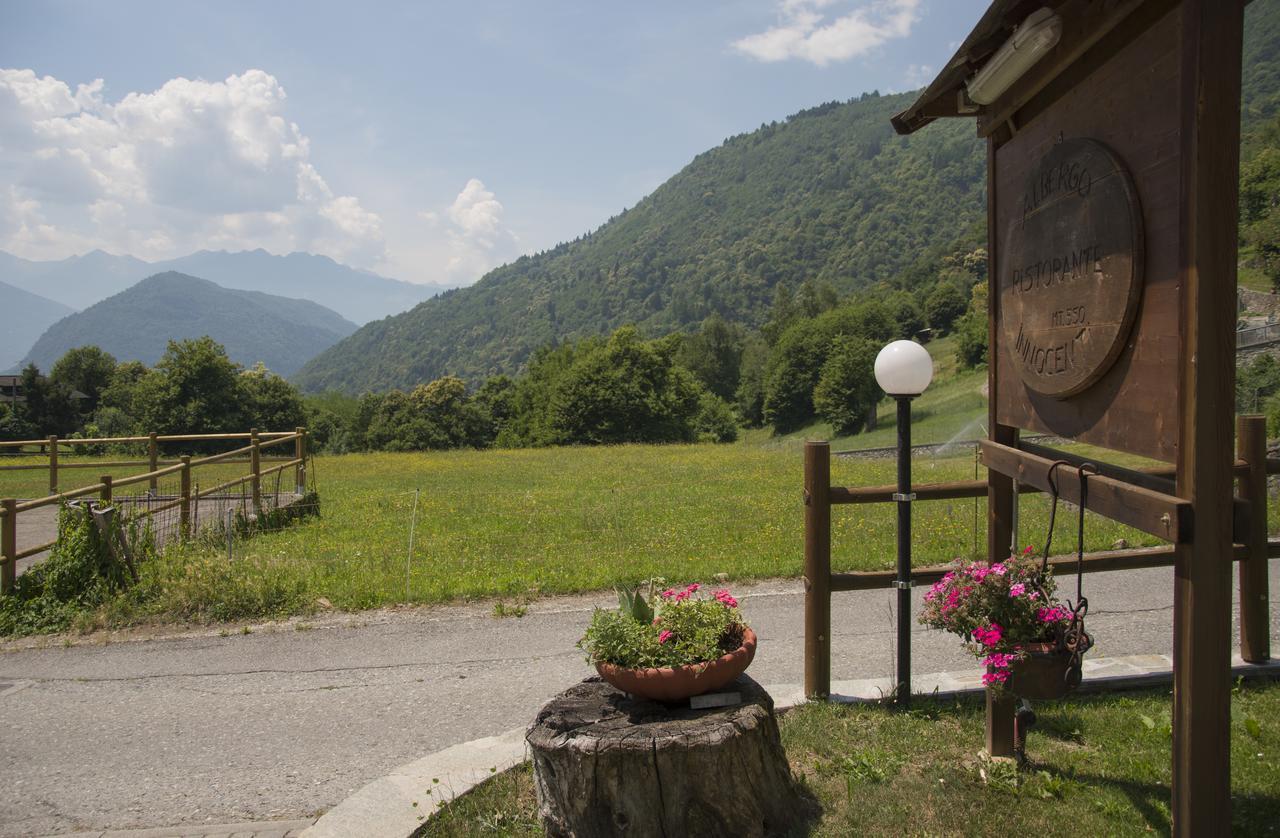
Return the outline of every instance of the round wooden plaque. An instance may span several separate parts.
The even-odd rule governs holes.
[[[1018,205],[1019,211],[1006,234],[999,283],[1000,319],[1005,347],[1023,381],[1031,390],[1061,399],[1083,392],[1104,375],[1123,350],[1136,315],[1143,283],[1143,233],[1140,203],[1128,172],[1117,156],[1097,140],[1078,138],[1059,142],[1033,166]]]

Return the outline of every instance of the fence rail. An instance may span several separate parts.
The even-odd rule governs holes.
[[[827,442],[805,443],[804,475],[805,691],[808,696],[829,696],[831,679],[831,593],[896,587],[897,571],[880,571],[833,573],[831,569],[831,517],[833,505],[896,502],[897,485],[862,487],[833,486],[830,482],[831,450]],[[1280,459],[1268,457],[1263,417],[1239,417],[1237,458],[1232,467],[1238,483],[1234,517],[1235,541],[1229,561],[1239,562],[1241,656],[1248,662],[1264,661],[1270,657],[1268,559],[1280,557],[1280,540],[1267,539],[1267,475],[1280,473]],[[1084,555],[1083,572],[1126,570],[1174,565],[1174,547],[1160,547],[1103,551]],[[987,497],[988,483],[984,480],[913,485],[914,501]],[[1098,477],[1158,489],[1172,484],[1173,468],[1161,467],[1134,470],[1100,464]],[[952,566],[912,567],[909,585],[933,584]],[[1059,451],[1053,452],[1030,442],[1020,447],[1030,453],[1078,459]],[[1054,556],[1049,564],[1074,566],[1076,556]],[[1017,483],[1020,494],[1041,490],[1027,483]]]
[[[244,433],[163,435],[84,439],[61,439],[53,435],[43,440],[0,442],[0,450],[11,449],[28,456],[46,456],[46,464],[0,465],[0,471],[46,469],[49,473],[49,494],[20,502],[17,498],[0,498],[0,594],[10,593],[16,581],[16,562],[54,548],[56,540],[19,550],[16,543],[21,514],[95,495],[104,503],[111,503],[118,489],[147,482],[147,495],[129,500],[143,505],[142,514],[151,517],[170,510],[178,509],[177,535],[181,540],[191,536],[193,516],[202,498],[211,498],[236,486],[250,485],[248,498],[255,514],[263,510],[262,480],[294,469],[296,493],[304,494],[308,453],[306,428],[298,427],[294,431],[260,432],[254,429]],[[96,461],[59,464],[59,448],[89,445],[134,444],[147,442],[150,456],[145,460]],[[249,444],[223,453],[194,458],[186,454],[175,460],[160,460],[157,445],[168,442],[240,441],[249,440]],[[103,473],[98,482],[60,491],[58,483],[60,471],[88,468],[114,469],[147,466],[147,472],[121,477]],[[195,479],[202,467],[248,465],[248,473],[201,491]],[[177,475],[178,489],[165,498],[158,493],[160,479]],[[262,456],[262,449],[293,442],[292,455]],[[39,453],[22,451],[34,445],[43,448]],[[263,463],[276,464],[264,470]]]
[[[1280,341],[1280,324],[1266,324],[1261,326],[1240,329],[1236,333],[1236,342],[1237,350],[1244,348],[1272,343]]]

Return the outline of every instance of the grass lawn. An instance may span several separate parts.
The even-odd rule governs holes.
[[[867,705],[807,704],[783,715],[781,736],[793,771],[822,805],[821,821],[799,833],[823,836],[956,835],[1141,835],[1169,833],[1170,731],[1171,698],[1168,689],[1077,697],[1065,702],[1038,704],[1039,723],[1029,740],[1030,769],[1020,773],[1007,764],[990,765],[977,757],[983,741],[983,706],[979,698],[944,702],[919,699],[910,713],[902,714]],[[1238,685],[1232,699],[1232,825],[1237,835],[1280,835],[1280,684]],[[526,763],[491,780],[447,805],[422,834],[437,836],[540,836],[530,764]]]

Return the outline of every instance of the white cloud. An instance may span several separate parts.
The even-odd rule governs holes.
[[[867,53],[891,39],[906,37],[919,17],[920,0],[879,0],[863,4],[844,14],[831,14],[827,11],[838,4],[833,0],[778,0],[778,25],[732,42],[732,48],[763,62],[776,62],[793,59],[805,60],[820,66],[833,62],[844,61]]]
[[[448,208],[446,213],[451,225],[447,232],[449,252],[446,263],[447,280],[451,282],[470,284],[487,271],[518,253],[518,239],[503,223],[504,206],[480,179],[470,178]],[[418,214],[433,227],[439,218],[438,214],[428,211]]]
[[[11,175],[8,194],[0,197],[0,248],[32,258],[57,258],[96,247],[153,258],[174,256],[200,248],[264,248],[277,252],[304,250],[367,266],[387,257],[381,219],[352,196],[336,195],[309,160],[310,143],[297,124],[286,119],[286,92],[273,76],[256,68],[217,82],[174,78],[153,92],[131,92],[113,104],[106,100],[101,78],[72,90],[66,82],[22,69],[0,69],[0,170]]]

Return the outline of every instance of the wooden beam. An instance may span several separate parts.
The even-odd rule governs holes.
[[[1082,572],[1089,573],[1173,566],[1175,559],[1175,548],[1171,546],[1102,551],[1085,554]],[[843,592],[877,589],[891,587],[896,579],[896,571],[857,571],[831,574],[831,592]],[[913,569],[912,580],[917,585],[931,585],[956,568],[954,563]],[[1074,572],[1077,561],[1076,555],[1059,555],[1051,558],[1049,563],[1056,573]],[[1231,554],[1232,559],[1245,567],[1251,560],[1250,547],[1243,544],[1235,544]],[[1269,542],[1268,551],[1280,556],[1280,540]]]
[[[1229,564],[1221,560],[1232,546],[1233,447],[1232,404],[1234,396],[1238,190],[1243,4],[1240,0],[1182,0],[1180,15],[1180,83],[1174,93],[1180,118],[1179,161],[1179,281],[1181,288],[1181,332],[1177,493],[1195,504],[1195,540],[1176,547],[1174,602],[1174,690],[1171,818],[1174,836],[1223,835],[1230,823],[1230,695],[1232,580]]]
[[[1187,540],[1191,534],[1191,501],[1128,483],[1103,474],[1088,476],[1087,508],[1102,515],[1168,541],[1176,543]],[[1048,492],[1053,491],[1049,475],[1054,461],[1016,448],[991,441],[981,441],[981,459],[989,470],[1000,473]],[[1054,476],[1060,498],[1073,503],[1080,503],[1080,481],[1075,468],[1059,467]],[[1227,498],[1232,497],[1228,489]]]

